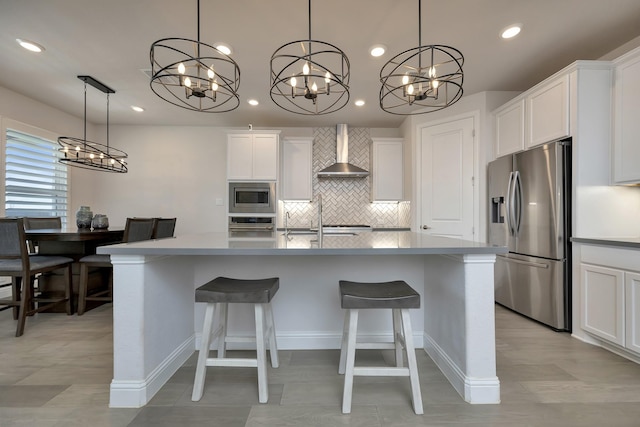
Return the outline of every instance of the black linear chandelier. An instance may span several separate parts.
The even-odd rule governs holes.
[[[349,100],[350,65],[346,54],[335,45],[311,39],[311,0],[308,1],[308,39],[290,42],[278,48],[271,57],[271,88],[270,92],[271,98],[278,106],[290,112],[305,115],[319,115],[331,113],[339,110],[345,106]]]
[[[59,149],[65,156],[58,161],[72,166],[108,172],[126,173],[128,170],[126,160],[128,156],[124,151],[110,147],[109,142],[109,94],[116,92],[90,76],[81,76],[77,77],[84,82],[84,135],[82,139],[71,137],[58,137],[58,144],[62,147]],[[107,121],[106,123],[107,135],[106,145],[87,140],[86,134],[87,122],[86,114],[87,108],[87,83],[102,92],[107,94]]]
[[[448,107],[456,102],[463,96],[463,72],[462,67],[464,60],[462,53],[453,47],[442,45],[422,45],[421,28],[421,0],[418,0],[419,33],[418,33],[419,43],[418,47],[407,50],[390,59],[382,68],[380,74],[381,87],[379,100],[381,108],[388,113],[400,115],[410,115],[427,113],[437,111]]]
[[[189,110],[210,113],[218,113],[232,111],[239,106],[240,69],[236,62],[216,47],[207,44],[200,41],[200,1],[197,0],[197,40],[181,38],[166,38],[155,41],[151,46],[150,54],[151,70],[151,79],[150,86],[154,93],[169,103]]]

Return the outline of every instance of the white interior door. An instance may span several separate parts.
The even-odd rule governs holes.
[[[430,234],[474,240],[474,117],[469,117],[454,121],[422,128],[420,142],[420,166],[419,170],[420,182],[420,231]]]

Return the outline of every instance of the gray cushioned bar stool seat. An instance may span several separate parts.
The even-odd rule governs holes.
[[[266,348],[268,344],[272,367],[277,368],[279,364],[271,300],[279,289],[279,278],[248,280],[223,277],[218,277],[195,289],[195,302],[207,303],[200,348],[197,363],[192,400],[197,402],[202,398],[206,374],[206,367],[211,366],[240,367],[257,367],[258,379],[258,394],[260,403],[266,403],[268,399],[268,391],[266,357]],[[256,332],[255,337],[237,337],[227,336],[228,303],[248,303],[254,305]],[[226,342],[248,342],[256,343],[256,359],[226,357]],[[209,357],[209,350],[212,342],[217,339],[217,358]],[[217,322],[214,322],[214,313],[217,313]]]
[[[409,309],[420,307],[420,295],[404,281],[396,281],[371,283],[363,282],[339,281],[341,307],[346,310],[345,315],[340,357],[339,374],[345,374],[342,413],[351,413],[353,382],[353,376],[409,376],[411,384],[413,407],[416,414],[423,414],[423,408],[409,312]],[[357,328],[359,309],[391,309],[393,318],[393,342],[386,343],[376,342],[357,342]],[[395,349],[396,367],[375,367],[355,366],[355,357],[356,349]],[[406,355],[408,367],[404,367],[403,348]]]

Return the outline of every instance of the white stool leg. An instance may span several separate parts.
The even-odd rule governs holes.
[[[399,338],[402,333],[402,326],[401,313],[400,309],[392,309],[393,323],[393,329],[395,349],[395,357],[396,367],[403,367],[404,363],[403,352],[403,346],[401,341]]]
[[[351,412],[352,395],[355,358],[357,333],[358,309],[349,309],[349,324],[347,345],[346,364],[344,384],[343,399],[342,412],[346,414]]]
[[[255,310],[256,338],[257,366],[258,380],[259,402],[265,404],[268,400],[268,391],[266,358],[264,324],[264,304],[254,304]]]
[[[218,318],[218,322],[217,324],[220,329],[220,333],[218,337],[217,358],[226,358],[226,344],[227,332],[228,310],[228,303],[217,303],[216,305]]]
[[[412,392],[414,412],[419,415],[424,413],[423,409],[420,386],[413,340],[410,317],[408,309],[402,309],[401,311],[405,345],[410,379]]]
[[[270,303],[265,304],[267,329],[269,333],[268,340],[269,348],[269,352],[271,360],[271,364],[273,368],[279,368],[279,363],[278,352],[276,340],[275,324],[273,314],[272,308]]]
[[[345,310],[344,319],[342,338],[341,340],[339,368],[338,373],[343,375],[345,372],[346,359],[347,345],[349,326],[350,310]]]
[[[199,352],[192,396],[192,401],[199,401],[202,397],[206,374],[206,363],[208,356],[212,330],[213,328],[214,310],[215,304],[209,302],[206,307],[204,324]]]

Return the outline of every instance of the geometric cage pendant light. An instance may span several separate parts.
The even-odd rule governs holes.
[[[271,98],[276,105],[289,112],[305,115],[319,115],[331,113],[339,110],[347,104],[349,97],[350,63],[345,53],[337,47],[329,43],[311,39],[311,0],[308,0],[308,39],[290,42],[276,49],[271,58],[270,67]]]
[[[381,87],[379,100],[381,109],[389,113],[399,115],[411,115],[428,113],[443,109],[455,103],[462,97],[464,76],[462,68],[464,60],[462,53],[453,47],[442,45],[422,45],[421,22],[421,0],[418,0],[419,29],[418,34],[418,47],[407,50],[390,59],[382,68],[380,74]]]
[[[200,1],[197,0],[197,41],[183,38],[166,38],[155,41],[150,48],[151,76],[150,87],[157,96],[174,105],[193,111],[212,113],[218,113],[232,111],[239,106],[240,69],[236,62],[216,47],[207,44],[200,41]]]
[[[84,134],[83,139],[72,137],[58,137],[59,150],[65,155],[58,161],[69,165],[82,168],[108,172],[123,173],[127,173],[128,169],[126,161],[128,155],[123,151],[109,146],[109,94],[115,93],[115,91],[92,77],[82,75],[77,77],[84,82]],[[88,84],[106,94],[107,102],[107,110],[106,125],[107,135],[106,144],[103,144],[87,140],[87,84]]]

